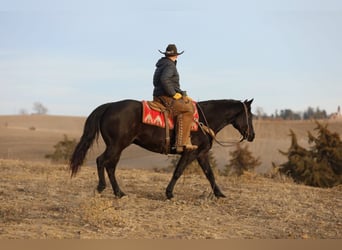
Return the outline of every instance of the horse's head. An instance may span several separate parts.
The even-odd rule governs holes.
[[[242,141],[246,139],[250,142],[254,140],[255,135],[252,121],[251,104],[253,101],[253,99],[249,100],[251,101],[246,100],[243,102],[241,102],[242,106],[242,111],[238,113],[237,117],[236,118],[232,123],[233,127],[238,130],[242,136],[241,142]]]

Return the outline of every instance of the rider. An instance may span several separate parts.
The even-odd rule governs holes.
[[[159,51],[161,53],[165,55],[165,57],[160,58],[156,64],[156,69],[153,78],[154,92],[153,90],[154,101],[157,101],[170,108],[173,114],[177,119],[176,130],[177,128],[176,139],[176,150],[179,154],[185,150],[196,150],[198,145],[192,145],[190,135],[190,131],[193,118],[194,108],[191,99],[187,96],[186,91],[182,91],[180,88],[179,79],[179,75],[176,67],[178,55],[184,54],[184,50],[178,54],[176,45],[170,43],[167,47],[165,52]]]

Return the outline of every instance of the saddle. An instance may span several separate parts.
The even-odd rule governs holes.
[[[171,110],[167,109],[164,105],[158,102],[152,101],[142,101],[143,112],[142,113],[142,122],[146,124],[157,126],[162,128],[166,128],[167,125],[170,130],[174,129],[175,124],[174,117],[172,114]],[[197,131],[198,129],[198,123],[199,115],[197,109],[196,102],[193,101],[194,111],[195,109],[194,116],[194,120],[191,127],[191,131]]]
[[[165,148],[163,153],[168,154],[170,150],[170,130],[173,130],[175,127],[175,122],[174,117],[171,110],[162,104],[158,102],[152,101],[147,101],[143,100],[142,103],[142,121],[143,123],[164,128],[165,128],[166,140]],[[192,103],[194,107],[195,112],[194,113],[194,119],[191,127],[191,131],[198,131],[198,122],[199,116],[196,104],[197,103],[193,101]]]

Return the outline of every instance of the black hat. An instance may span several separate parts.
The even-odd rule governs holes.
[[[165,55],[166,56],[173,56],[180,55],[184,53],[184,51],[183,51],[179,53],[177,52],[177,48],[175,44],[169,44],[167,47],[165,52],[163,52],[159,50],[159,52]]]

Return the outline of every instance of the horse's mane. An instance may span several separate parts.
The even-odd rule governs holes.
[[[221,99],[217,100],[212,100],[198,101],[198,104],[200,105],[207,106],[205,105],[218,104],[224,104],[229,105],[234,104],[241,103],[241,101],[232,99]]]

